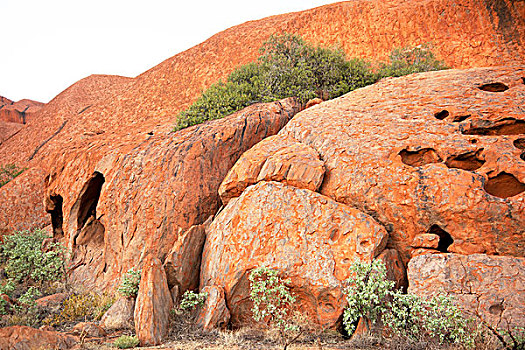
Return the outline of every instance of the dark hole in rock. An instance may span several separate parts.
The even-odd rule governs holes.
[[[509,89],[509,87],[502,83],[498,82],[494,83],[492,83],[484,84],[478,87],[481,90],[489,92],[501,92],[505,91]]]
[[[503,135],[516,135],[525,134],[525,121],[512,118],[507,118],[502,120],[495,122],[491,126],[471,127],[466,130],[463,130],[462,133],[468,135],[482,135],[486,136]]]
[[[525,138],[520,138],[515,140],[514,139],[513,144],[514,146],[519,149],[525,149]]]
[[[153,132],[149,132],[146,134],[152,136],[154,133]]]
[[[463,115],[459,116],[455,116],[452,121],[455,122],[461,122],[469,118],[471,116],[469,115]]]
[[[439,225],[434,224],[429,228],[428,233],[434,234],[439,236],[439,241],[438,245],[437,250],[441,252],[448,252],[448,248],[453,242],[454,241],[451,235],[440,227]]]
[[[443,110],[439,112],[434,114],[434,117],[440,120],[442,120],[448,117],[449,116],[449,112],[447,110]]]
[[[502,304],[500,303],[496,304],[494,304],[489,307],[489,312],[494,315],[501,315],[504,310],[504,308]]]
[[[479,169],[485,162],[482,156],[483,149],[478,149],[480,150],[468,152],[461,154],[453,156],[448,157],[445,163],[449,168],[457,168],[471,171]]]
[[[425,148],[418,151],[409,151],[404,149],[398,154],[401,156],[402,162],[410,166],[416,167],[421,166],[432,163],[438,163],[442,161],[442,160],[435,150],[431,148]]]
[[[520,157],[521,159],[525,161],[525,152],[521,154]]]
[[[352,334],[349,334],[345,327],[344,328],[343,319],[343,315],[342,313],[336,322],[336,330],[342,335],[343,339],[347,340],[351,338]],[[360,320],[358,320],[353,323],[354,329],[356,329],[358,325],[359,321]]]
[[[95,172],[84,186],[77,201],[75,203],[72,208],[72,212],[71,219],[76,219],[77,230],[81,230],[90,218],[96,218],[96,209],[103,183],[105,182],[104,176],[99,172]]]
[[[504,172],[501,172],[496,176],[488,179],[485,184],[484,188],[486,192],[494,196],[502,198],[512,197],[525,191],[525,184],[521,183],[514,175]]]
[[[53,232],[53,238],[61,238],[64,236],[63,231],[63,210],[62,212],[63,198],[59,194],[54,196],[50,196],[50,199],[53,204],[52,209],[48,211],[51,215],[51,221]]]
[[[522,79],[522,83],[525,84],[525,77],[520,78]]]
[[[470,139],[469,142],[473,144],[475,144],[479,141],[476,139]]]

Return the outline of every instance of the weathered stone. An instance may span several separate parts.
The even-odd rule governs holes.
[[[100,326],[106,330],[133,329],[133,321],[135,305],[135,299],[133,298],[121,297],[110,307],[102,317],[100,322]]]
[[[53,349],[62,350],[71,349],[74,345],[78,343],[78,338],[71,335],[62,334],[58,332],[42,330],[24,326],[12,326],[10,327],[0,328],[0,350],[23,350],[46,349]]]
[[[73,334],[88,338],[99,337],[104,337],[106,334],[105,330],[101,327],[97,325],[92,322],[80,322],[73,327],[72,332]]]
[[[225,297],[223,288],[219,286],[207,286],[200,291],[207,294],[206,300],[202,308],[199,313],[196,323],[200,327],[205,331],[209,331],[213,329],[223,329],[227,327],[230,319],[230,313],[226,305]]]
[[[308,314],[312,322],[326,326],[333,326],[341,314],[345,304],[342,292],[342,281],[349,276],[349,267],[356,258],[368,261],[380,254],[386,243],[388,236],[384,228],[367,215],[358,210],[336,202],[327,197],[305,189],[300,189],[277,182],[261,182],[247,188],[239,198],[233,199],[216,217],[208,229],[201,270],[201,286],[220,286],[224,288],[225,296],[234,327],[251,321],[251,303],[249,299],[249,283],[247,278],[251,269],[261,266],[277,269],[285,277],[291,280],[291,288],[296,295],[300,308]]]
[[[169,319],[169,312],[173,306],[172,298],[168,286],[165,272],[159,259],[150,256],[146,259],[142,268],[142,273],[134,313],[135,330],[141,345],[146,346],[158,345],[164,342],[167,335]]]
[[[45,189],[45,172],[39,168],[32,168],[25,171],[5,185],[0,188],[0,236],[22,230],[45,227],[49,222],[49,218],[44,209],[42,201]]]
[[[243,154],[228,173],[226,177],[219,187],[219,194],[224,204],[227,204],[230,199],[239,196],[245,188],[260,181],[280,181],[299,188],[304,188],[316,191],[322,183],[324,172],[323,162],[319,158],[317,152],[307,145],[274,136],[264,140]]]
[[[387,272],[387,279],[395,282],[395,289],[403,288],[405,291],[408,285],[406,269],[403,263],[402,258],[398,251],[394,249],[385,249],[377,258],[385,264]]]
[[[293,141],[307,144],[319,153],[326,169],[320,192],[326,196],[359,209],[371,215],[391,232],[389,246],[398,250],[406,263],[410,257],[412,243],[417,235],[424,233],[439,235],[438,251],[466,254],[481,253],[503,255],[524,256],[525,250],[525,169],[520,148],[513,145],[525,133],[525,113],[521,107],[525,102],[524,66],[429,72],[398,78],[390,78],[301,112],[291,120],[275,138],[276,142],[286,145]],[[487,91],[481,88],[490,82],[504,85],[509,88],[502,92]]]
[[[305,108],[309,108],[319,104],[323,102],[323,100],[319,98],[315,98],[310,100],[306,103],[306,104]]]
[[[40,298],[34,301],[36,302],[36,303],[39,307],[58,311],[58,310],[62,305],[63,301],[67,298],[67,293],[56,293],[51,295]]]
[[[39,111],[44,105],[43,103],[26,99],[24,99],[17,102],[5,103],[0,102],[0,122],[16,123],[21,124],[25,124],[33,117],[35,113]]]
[[[206,235],[205,231],[211,222],[212,216],[204,224],[193,226],[187,231],[177,240],[165,259],[164,266],[166,273],[168,285],[172,291],[176,291],[173,288],[177,286],[176,290],[177,295],[172,295],[176,302],[185,291],[198,289],[199,285],[199,280],[202,251],[204,246]]]
[[[409,292],[425,296],[443,292],[453,297],[460,307],[472,314],[478,314],[485,322],[502,329],[507,329],[507,325],[521,327],[525,326],[525,257],[493,256],[482,254],[465,255],[455,254],[427,254],[412,258],[408,265]]]
[[[427,234],[423,234],[417,235],[414,239],[411,244],[411,247],[416,248],[424,248],[437,249],[439,244],[440,237],[438,235],[429,233]]]

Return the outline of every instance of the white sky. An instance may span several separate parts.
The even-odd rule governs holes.
[[[302,10],[334,2],[338,0],[278,0],[250,1],[224,0],[220,1],[126,0],[0,0],[0,95],[15,101],[26,98],[47,102],[73,83],[91,74],[113,74],[134,77],[168,58],[205,40],[219,31],[244,22],[277,14]]]

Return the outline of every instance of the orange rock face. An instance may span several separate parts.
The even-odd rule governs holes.
[[[412,258],[408,265],[409,292],[421,295],[430,295],[440,292],[444,292],[452,296],[459,306],[471,313],[478,314],[486,322],[495,327],[506,329],[508,325],[517,326],[525,325],[525,266],[525,258],[497,256],[491,256],[483,254],[464,255],[456,254],[428,254]]]
[[[410,256],[410,246],[419,234],[430,234],[439,236],[438,250],[465,254],[480,253],[520,256],[525,255],[525,200],[525,164],[522,158],[521,140],[525,132],[525,114],[521,106],[525,104],[524,67],[442,71],[413,75],[402,78],[390,78],[342,97],[307,109],[299,114],[275,137],[271,150],[276,150],[293,142],[299,142],[315,150],[324,163],[325,173],[319,192],[335,201],[347,204],[370,214],[390,232],[389,246],[400,251],[406,264]],[[264,163],[271,153],[261,153],[249,159],[246,172],[251,174],[250,165]],[[229,187],[243,187],[230,180]],[[235,165],[235,174],[242,174],[245,169],[237,169]],[[243,183],[242,177],[237,175],[238,181]]]
[[[41,330],[25,326],[13,326],[11,327],[0,328],[0,350],[14,350],[53,349],[62,350],[71,349],[74,345],[78,343],[78,338],[70,335],[66,335],[52,331]]]
[[[231,200],[213,221],[207,234],[201,270],[201,286],[223,286],[234,327],[251,322],[251,304],[249,298],[249,283],[247,278],[251,269],[261,266],[278,269],[286,278],[290,278],[292,291],[296,294],[302,308],[313,321],[324,326],[333,326],[341,314],[345,303],[342,293],[342,281],[348,277],[348,268],[355,259],[369,261],[382,251],[388,238],[386,230],[366,214],[317,193],[276,182],[261,182],[256,185],[248,187],[239,198]]]
[[[144,263],[134,312],[135,330],[138,338],[142,346],[157,345],[161,344],[167,336],[169,319],[169,312],[173,306],[172,298],[169,290],[165,273],[160,260],[149,256]]]
[[[32,118],[34,114],[40,110],[44,105],[43,103],[27,99],[24,99],[17,102],[13,102],[4,98],[0,100],[0,122],[6,122],[15,123],[26,124],[28,120]]]
[[[63,169],[56,169],[57,173],[51,174],[51,183],[47,191],[48,210],[53,218],[55,234],[60,236],[64,232],[69,245],[73,250],[73,269],[71,276],[73,281],[91,286],[104,287],[115,286],[118,281],[118,276],[132,267],[140,265],[147,254],[158,257],[163,261],[174,245],[192,226],[201,224],[220,208],[220,200],[217,192],[220,182],[241,154],[262,139],[278,132],[299,109],[300,105],[290,98],[279,102],[255,105],[226,118],[190,128],[177,133],[167,132],[154,135],[143,134],[143,143],[126,154],[116,151],[105,154],[101,160],[94,164],[90,173],[85,173],[85,164],[91,162],[89,154],[82,152]],[[191,288],[191,267],[181,266],[178,277],[182,288]]]

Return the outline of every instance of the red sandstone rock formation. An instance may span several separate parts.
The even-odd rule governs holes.
[[[54,349],[61,350],[71,349],[74,345],[78,343],[78,338],[70,335],[67,335],[52,331],[41,330],[25,326],[13,326],[11,327],[0,328],[0,350],[14,350]]]
[[[459,306],[468,311],[472,317],[479,316],[493,327],[503,329],[510,329],[514,326],[525,325],[525,258],[520,258],[508,256],[491,256],[483,254],[464,255],[458,254],[428,254],[412,258],[408,265],[409,292],[421,295],[430,295],[440,292],[444,292],[452,296]]]
[[[31,120],[36,113],[45,105],[42,103],[26,99],[15,102],[1,96],[0,97],[0,145],[19,131],[27,121]],[[0,161],[0,165],[4,164]]]

